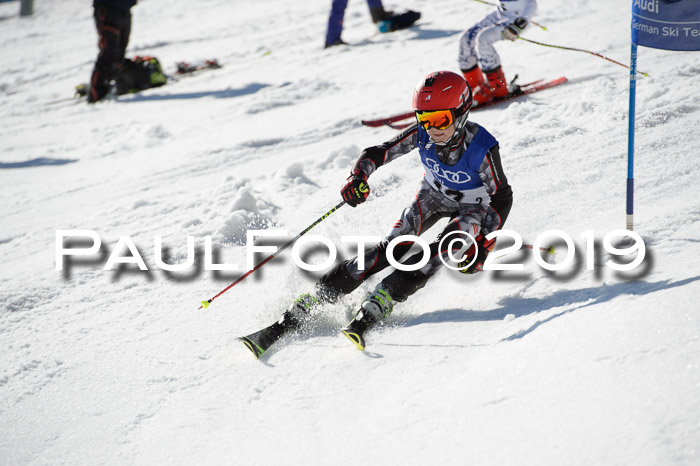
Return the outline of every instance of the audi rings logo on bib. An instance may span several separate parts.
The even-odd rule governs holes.
[[[463,171],[452,171],[446,170],[441,167],[437,161],[431,159],[427,159],[426,162],[429,168],[436,178],[440,180],[446,181],[454,183],[465,183],[470,182],[471,178],[467,172]]]

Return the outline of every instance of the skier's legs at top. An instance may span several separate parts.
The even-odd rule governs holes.
[[[481,62],[485,69],[489,69],[500,65],[500,59],[492,44],[501,39],[500,32],[504,26],[498,24],[500,19],[497,12],[493,12],[464,32],[460,37],[458,62],[460,68],[463,72],[476,66]],[[493,29],[495,25],[497,34],[487,33],[484,37],[480,37],[489,29]]]
[[[349,0],[333,0],[332,2],[325,43],[325,48],[344,43],[341,38],[343,28],[344,14]],[[367,0],[367,2],[373,22],[376,23],[387,18],[387,12],[385,11],[381,0]]]
[[[499,19],[498,14],[494,12],[466,31],[460,36],[459,66],[465,78],[474,92],[474,100],[481,104],[495,98],[502,97],[508,94],[508,86],[502,71],[500,58],[493,44],[502,39],[502,35],[505,25],[498,23]]]
[[[335,45],[343,43],[341,39],[341,35],[343,27],[344,14],[347,6],[348,0],[333,0],[330,13],[325,44],[326,48]]]

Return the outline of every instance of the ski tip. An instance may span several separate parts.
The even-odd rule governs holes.
[[[75,87],[75,91],[74,98],[86,97],[89,90],[89,85],[84,83],[76,86]]]
[[[264,350],[258,346],[251,340],[246,337],[239,337],[239,340],[249,349],[256,359],[260,358],[264,352]]]
[[[414,123],[387,123],[386,126],[388,126],[393,129],[400,130],[404,129],[412,125]]]
[[[342,332],[357,348],[358,350],[363,351],[365,348],[365,342],[363,337],[359,334],[348,329],[343,329]]]

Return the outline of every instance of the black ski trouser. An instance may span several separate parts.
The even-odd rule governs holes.
[[[99,39],[98,43],[99,53],[93,69],[89,87],[88,102],[96,102],[102,99],[110,90],[110,84],[123,63],[131,29],[131,10],[120,9],[101,3],[94,6],[94,17]]]
[[[411,205],[405,209],[384,240],[368,250],[364,256],[364,268],[360,267],[358,257],[346,261],[339,264],[323,276],[317,285],[317,295],[321,301],[333,302],[356,289],[366,280],[389,266],[387,248],[390,241],[401,235],[413,235],[418,236],[431,227],[439,220],[446,217],[451,219],[436,240],[429,245],[430,257],[427,264],[415,271],[395,270],[382,280],[382,287],[388,291],[394,301],[402,302],[424,286],[430,277],[442,267],[442,260],[449,260],[449,254],[445,245],[440,249],[441,239],[452,232],[461,231],[477,236],[484,220],[493,217],[487,214],[491,208],[486,204],[461,204],[442,195],[423,180],[415,198]],[[393,254],[397,261],[405,265],[417,264],[425,253],[421,250],[404,260],[414,242],[401,242],[394,249]],[[456,253],[464,245],[456,243],[450,253]]]
[[[368,273],[356,279],[348,272],[356,258],[345,261],[337,265],[322,277],[316,287],[317,295],[323,302],[334,302],[343,296],[352,292],[373,275],[383,270],[390,265],[387,258],[387,249],[388,241],[384,240],[369,251],[371,253],[376,253],[379,257],[376,263]],[[404,302],[413,294],[424,287],[431,276],[440,269],[431,263],[417,270],[409,271],[395,270],[382,280],[382,286],[390,295],[395,302]],[[404,260],[403,258],[413,245],[413,243],[402,243],[394,248],[393,254],[401,264],[408,265],[417,264],[422,258],[425,252],[419,251]],[[440,239],[453,231],[459,231],[459,226],[457,222],[451,221],[436,240],[429,244],[431,261],[447,252],[439,250]],[[459,249],[452,249],[455,253]]]

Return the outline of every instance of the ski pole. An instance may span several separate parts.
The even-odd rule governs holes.
[[[547,252],[549,254],[554,254],[555,251],[554,246],[549,246],[547,247],[540,247],[539,250],[545,252]],[[528,244],[521,246],[526,249],[534,249],[534,246],[532,245],[526,245]]]
[[[495,3],[483,0],[472,0],[483,4],[484,4],[503,8],[504,12],[506,9],[505,7],[501,2]],[[546,27],[539,24],[534,21],[530,20],[529,21],[529,22],[545,31],[549,30]]]
[[[234,282],[221,291],[210,299],[202,302],[200,307],[198,309],[206,308],[217,298],[260,268],[266,263],[270,261],[280,253],[297,241],[297,240],[346,203],[345,201],[342,201],[327,212],[295,237],[289,241],[274,253],[265,259]]]
[[[567,50],[583,52],[599,57],[628,69],[630,69],[630,67],[624,64],[604,56],[595,52],[590,51],[582,49],[575,48],[556,45],[543,43],[532,40],[519,36],[518,39],[535,44],[549,47],[562,49]],[[641,74],[645,77],[649,77],[649,74],[637,70],[637,72]]]

